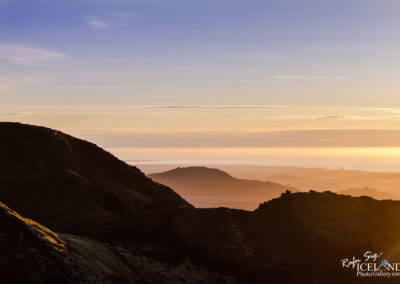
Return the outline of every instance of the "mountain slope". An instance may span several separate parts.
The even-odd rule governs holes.
[[[93,144],[70,136],[61,132],[46,128],[15,123],[0,123],[0,180],[0,201],[4,202],[22,214],[33,218],[59,232],[76,232],[98,223],[102,223],[139,209],[156,204],[167,202],[171,207],[191,206],[172,190],[165,186],[153,182],[135,167],[130,166]]]
[[[63,234],[59,235],[31,220],[23,217],[0,202],[0,283],[89,283],[197,283],[230,283],[233,279],[210,271],[203,266],[192,263],[188,260],[178,260],[173,263],[155,259],[149,256],[149,252],[157,253],[157,251],[147,247],[126,247],[108,244],[77,236]]]
[[[180,194],[189,200],[195,205],[201,207],[216,207],[221,206],[233,208],[247,209],[251,210],[257,208],[258,204],[267,200],[274,198],[279,197],[281,193],[288,189],[292,191],[298,191],[290,186],[286,186],[276,183],[252,180],[238,179],[231,176],[227,173],[220,170],[204,167],[187,167],[185,168],[178,168],[161,173],[157,173],[148,175],[152,179],[175,189]],[[208,203],[211,203],[211,206],[203,206]]]

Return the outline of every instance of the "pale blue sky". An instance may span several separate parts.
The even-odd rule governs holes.
[[[398,35],[400,24],[400,2],[393,0],[266,0],[262,1],[218,0],[79,0],[0,0],[0,119],[39,124],[61,129],[87,137],[93,133],[156,133],[233,131],[237,132],[311,129],[399,129],[400,85],[400,39]],[[184,108],[153,108],[158,106],[187,106]],[[271,108],[254,109],[248,106],[275,106]],[[222,107],[243,106],[241,110]],[[106,143],[99,136],[97,141]]]

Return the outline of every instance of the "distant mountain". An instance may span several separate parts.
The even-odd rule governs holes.
[[[231,176],[226,172],[216,169],[204,167],[189,167],[183,168],[179,167],[162,173],[156,173],[147,175],[153,180],[171,187],[195,205],[202,207],[216,207],[221,206],[234,208],[249,209],[253,210],[257,207],[259,203],[278,197],[288,189],[294,192],[298,190],[292,187],[270,182],[264,182],[253,180],[238,179]]]
[[[387,193],[400,200],[400,172],[378,172],[354,170],[336,169],[311,168],[291,167],[262,166],[240,165],[213,165],[212,167],[222,170],[237,178],[273,182],[285,185],[290,185],[301,191],[307,191],[310,189],[321,191],[329,190],[335,192],[352,188],[359,188],[368,187],[377,189],[382,192]],[[182,166],[178,164],[164,165],[146,164],[137,165],[142,170],[147,174],[158,172],[162,172]]]
[[[378,200],[385,200],[390,199],[395,200],[396,198],[392,195],[387,193],[381,192],[375,189],[367,187],[363,187],[361,188],[351,188],[337,192],[337,194],[341,194],[348,195],[356,197],[363,196],[368,196]]]
[[[390,194],[400,200],[400,195],[399,191],[400,185],[400,172],[378,172],[354,170],[313,168],[289,167],[261,166],[246,166],[224,165],[218,165],[217,168],[227,172],[235,177],[249,179],[254,179],[262,181],[266,180],[282,184],[289,184],[300,190],[307,191],[310,189],[314,189],[318,191],[330,190],[334,192],[351,188],[361,188],[367,186]],[[146,169],[150,168],[149,164]]]
[[[0,200],[24,215],[34,219],[59,232],[79,233],[83,230],[87,230],[100,224],[105,223],[136,210],[160,203],[167,203],[172,207],[191,206],[170,188],[154,182],[149,179],[138,169],[119,160],[109,153],[91,143],[73,137],[58,131],[46,128],[15,123],[0,123]]]

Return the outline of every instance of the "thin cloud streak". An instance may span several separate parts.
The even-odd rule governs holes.
[[[272,75],[274,76],[269,76],[266,78],[273,79],[323,79],[321,80],[328,79],[343,79],[346,77],[340,76],[312,76],[294,75]]]
[[[330,110],[334,110],[338,111],[342,110],[375,111],[392,114],[400,114],[400,108],[386,107],[366,107],[356,106],[352,107],[344,106],[320,106],[290,105],[245,105],[241,106],[229,105],[139,105],[117,106],[67,106],[45,105],[28,106],[24,105],[15,105],[14,108],[49,110],[72,110],[105,111],[121,111],[134,110],[157,109],[234,109],[255,109],[253,110],[262,109],[289,109]],[[333,114],[334,115],[321,116],[317,116],[322,118],[326,117],[335,118],[339,118],[339,115]],[[2,79],[7,77],[0,77],[0,83]],[[25,81],[29,83],[29,80]]]
[[[14,112],[16,113],[0,113],[0,117],[13,117],[25,115],[22,113]]]
[[[324,116],[316,115],[285,115],[267,116],[262,118],[270,120],[276,119],[281,120],[279,119],[288,120],[350,120],[348,121],[353,120],[355,121],[360,120],[365,121],[388,120],[400,120],[400,115],[389,115],[385,114],[387,115],[376,116],[346,115],[328,115]]]
[[[173,106],[167,105],[143,105],[121,106],[113,106],[109,107],[97,106],[60,106],[42,105],[40,106],[14,106],[15,108],[36,109],[42,109],[55,110],[62,109],[85,110],[116,110],[120,111],[127,110],[136,110],[143,109],[141,110],[150,109],[278,109],[303,108],[307,106],[275,106],[271,105],[259,106],[253,105],[255,106],[237,106],[221,105],[217,106],[209,105],[177,105]]]
[[[60,61],[69,57],[65,54],[45,49],[15,44],[0,44],[0,59],[4,60],[14,65],[40,65],[52,62]]]
[[[30,84],[39,84],[47,82],[52,78],[46,75],[39,75],[29,76],[23,75],[25,76],[0,76],[0,92],[14,89],[21,85]]]
[[[271,109],[292,108],[301,108],[304,106],[285,106],[281,105],[276,106],[270,105],[259,106],[255,105],[240,106],[220,105],[173,105],[169,106],[167,105],[165,106],[144,106],[144,108],[154,108],[175,109]]]
[[[91,27],[98,29],[101,29],[106,30],[111,29],[111,26],[107,23],[105,21],[97,20],[89,20],[88,23]]]
[[[214,148],[254,148],[277,147],[400,147],[400,129],[381,129],[308,129],[304,130],[296,130],[265,132],[198,132],[152,133],[108,133],[81,133],[79,136],[97,141],[108,148]]]

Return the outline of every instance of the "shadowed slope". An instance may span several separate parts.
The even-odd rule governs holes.
[[[341,259],[356,257],[364,260],[363,256],[366,251],[383,253],[382,259],[377,259],[378,265],[384,259],[394,262],[400,262],[400,201],[378,201],[368,197],[351,197],[327,192],[321,193],[311,192],[286,194],[263,204],[254,212],[221,208],[215,209],[188,209],[174,219],[175,228],[188,245],[210,261],[217,260],[223,269],[234,271],[236,277],[244,283],[357,283],[360,279],[356,277],[356,270],[342,267]],[[382,278],[369,278],[367,283],[382,283]],[[396,283],[398,276],[385,281]]]
[[[14,284],[27,283],[108,283],[231,283],[231,278],[209,271],[203,266],[195,265],[187,260],[178,260],[173,263],[157,260],[146,255],[150,253],[157,254],[152,248],[139,246],[133,247],[125,247],[107,244],[77,236],[61,234],[60,236],[32,220],[23,217],[0,202],[0,283]]]
[[[58,231],[79,232],[79,227],[105,221],[154,204],[167,202],[173,206],[191,206],[168,187],[153,182],[135,167],[130,166],[93,144],[47,128],[13,123],[0,123],[0,200],[11,206],[26,216],[32,216],[40,222]]]
[[[166,250],[158,256],[173,262],[177,256],[186,256],[201,263],[222,274],[228,274],[242,283],[357,283],[356,270],[342,267],[341,261],[346,258],[350,259],[354,256],[361,259],[366,251],[383,253],[382,258],[395,262],[400,261],[400,201],[378,201],[368,197],[353,197],[327,192],[321,193],[311,192],[309,193],[285,193],[279,198],[266,202],[253,212],[223,208],[202,209],[190,208],[181,208],[174,212],[166,212],[159,208],[146,209],[128,218],[110,224],[111,230],[100,235],[108,241],[112,241],[116,235],[124,236],[118,240],[129,245],[138,240],[138,234],[150,243],[164,243]],[[367,283],[381,283],[382,278],[370,278]],[[396,284],[398,277],[387,280]]]

